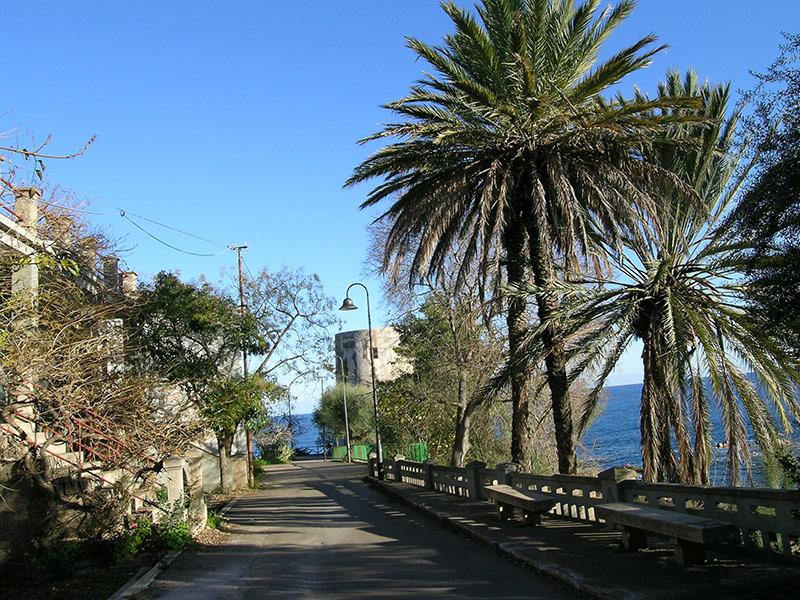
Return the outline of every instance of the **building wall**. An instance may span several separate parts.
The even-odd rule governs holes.
[[[371,385],[371,376],[369,350],[369,329],[337,333],[335,337],[335,354],[342,359],[342,364],[336,361],[337,372],[336,377],[338,383],[342,381],[342,365],[346,382],[352,385]],[[377,381],[390,381],[403,374],[411,371],[411,367],[405,359],[396,353],[395,349],[399,342],[399,332],[390,326],[382,328],[373,328],[373,345],[375,353],[375,373]]]

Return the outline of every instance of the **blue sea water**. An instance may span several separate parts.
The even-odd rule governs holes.
[[[641,396],[642,384],[630,384],[604,388],[608,398],[603,410],[583,436],[583,440],[587,453],[599,463],[602,469],[613,466],[641,465],[639,421],[639,405]]]
[[[294,434],[294,447],[300,449],[309,450],[312,454],[321,453],[322,441],[321,433],[314,423],[311,414],[297,414],[293,416],[293,421],[295,425]]]
[[[641,466],[641,458],[639,422],[639,409],[642,387],[640,383],[606,387],[607,400],[603,410],[583,436],[583,443],[585,450],[581,453],[596,462],[600,470],[616,466]],[[314,454],[321,451],[321,433],[314,424],[310,414],[293,415],[299,425],[296,431],[295,440],[295,447],[311,450]],[[724,481],[724,467],[725,449],[714,449],[715,454],[711,475],[711,483],[721,485]],[[719,415],[712,411],[712,439],[714,443],[723,441],[724,435]],[[753,459],[757,476],[759,469],[759,457],[757,449],[753,448]]]
[[[608,398],[604,410],[584,435],[583,442],[586,448],[585,453],[591,457],[599,464],[600,470],[615,466],[638,466],[642,465],[640,445],[639,412],[642,384],[631,384],[604,388]],[[725,448],[714,448],[710,477],[711,485],[723,485],[725,481]],[[766,480],[762,458],[758,449],[753,443],[751,432],[751,458],[753,462],[753,474],[755,485],[764,485]],[[724,441],[724,430],[719,412],[712,405],[711,416],[712,443],[716,444]]]

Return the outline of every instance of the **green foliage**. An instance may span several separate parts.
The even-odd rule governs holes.
[[[128,529],[115,540],[115,561],[120,562],[131,558],[140,552],[151,539],[153,535],[153,523],[144,519],[135,521],[129,525]]]
[[[157,530],[161,541],[168,551],[173,551],[181,550],[187,547],[192,543],[192,539],[188,524],[184,521],[177,521],[166,525],[159,523]]]
[[[160,522],[155,524],[148,520],[142,519],[130,523],[127,529],[113,540],[114,546],[114,558],[118,563],[132,558],[141,552],[150,551],[174,551],[181,550],[191,545],[192,539],[188,524],[181,518],[182,510],[171,510]]]
[[[286,463],[291,461],[293,453],[293,448],[287,443],[281,442],[276,444],[272,444],[265,446],[260,446],[261,457],[257,461],[255,464],[260,466]]]
[[[800,454],[796,448],[793,450],[787,447],[780,449],[777,457],[778,463],[782,470],[787,487],[794,488],[800,487]]]
[[[213,529],[220,530],[226,521],[220,514],[215,511],[209,511],[207,517],[206,527]]]
[[[658,210],[654,215],[654,225],[634,229],[623,237],[624,251],[618,251],[606,240],[600,240],[619,274],[618,279],[569,277],[573,282],[560,285],[564,311],[558,316],[575,343],[573,351],[577,372],[590,367],[600,371],[582,416],[585,426],[607,376],[633,339],[642,340],[644,375],[640,421],[644,478],[649,481],[674,481],[708,484],[711,457],[710,407],[713,402],[721,412],[727,451],[727,479],[734,485],[741,483],[741,469],[751,469],[746,425],[748,421],[765,456],[773,456],[780,429],[791,431],[791,420],[800,414],[796,393],[799,372],[767,330],[758,326],[741,306],[741,287],[737,281],[737,246],[730,244],[719,224],[733,202],[741,179],[735,176],[740,156],[732,147],[739,112],[726,117],[729,86],[699,84],[696,74],[670,72],[658,92],[663,97],[695,96],[704,99],[697,125],[674,125],[668,134],[671,141],[701,141],[679,149],[655,144],[643,153],[647,159],[668,169],[697,191],[702,203],[665,184]],[[754,372],[758,387],[747,376],[747,371]],[[701,125],[711,119],[714,127]]]
[[[218,380],[229,376],[242,348],[253,354],[264,351],[268,345],[259,334],[255,321],[249,312],[242,316],[239,306],[233,299],[219,292],[207,284],[182,283],[175,274],[161,272],[156,276],[152,285],[141,288],[140,303],[129,319],[132,343],[138,352],[138,364],[156,371],[168,380],[180,384],[193,400],[202,402],[201,396]]]
[[[744,196],[729,219],[728,225],[732,227],[739,241],[746,244],[743,255],[747,277],[747,291],[751,308],[761,320],[764,328],[772,331],[796,358],[800,358],[800,312],[796,309],[800,303],[800,68],[800,34],[784,34],[787,42],[782,45],[779,58],[763,73],[754,73],[759,83],[745,94],[743,100],[753,106],[752,112],[745,120],[745,135],[753,139],[752,148],[758,161],[754,175],[749,182]]]
[[[242,351],[256,353],[268,351],[268,344],[260,333],[254,317],[246,311],[243,315],[236,301],[207,284],[186,284],[173,274],[160,272],[153,283],[140,292],[140,303],[132,313],[129,322],[131,344],[135,351],[131,363],[179,387],[199,411],[207,426],[215,431],[220,451],[220,477],[225,487],[229,487],[226,465],[237,426],[248,421],[254,423],[263,418],[264,401],[280,388],[257,374],[236,378],[240,371],[238,363]]]
[[[660,49],[651,34],[616,52],[607,50],[606,41],[634,10],[634,1],[622,1],[607,10],[600,2],[537,0],[484,0],[476,5],[477,16],[447,1],[441,5],[452,21],[453,31],[436,47],[411,38],[408,46],[431,67],[406,97],[385,105],[395,114],[391,123],[365,141],[385,140],[389,143],[358,166],[346,185],[378,180],[361,208],[391,201],[381,217],[392,221],[382,267],[393,274],[397,260],[412,260],[411,284],[451,271],[459,284],[468,281],[477,262],[482,290],[503,282],[516,286],[533,278],[541,290],[535,297],[545,345],[560,470],[571,473],[575,468],[571,407],[563,337],[558,321],[551,318],[559,304],[551,288],[559,283],[558,266],[601,265],[602,249],[593,248],[592,233],[617,242],[622,230],[653,210],[653,186],[667,179],[661,168],[642,159],[642,150],[670,124],[684,119],[677,110],[666,116],[666,109],[696,107],[695,98],[644,99],[604,98],[626,76],[646,66]],[[513,410],[512,459],[521,463],[530,461],[528,410],[531,368],[520,345],[530,323],[525,301],[514,297],[507,304],[509,354],[516,360],[510,385]],[[449,262],[452,251],[461,252],[459,264]]]
[[[269,396],[278,385],[267,381],[262,376],[250,374],[243,379],[227,379],[217,380],[212,383],[204,396],[201,412],[206,421],[213,430],[224,432],[232,436],[239,424],[246,421],[257,424],[264,418],[265,412],[263,399]]]
[[[323,426],[329,431],[331,436],[345,438],[344,397],[347,397],[347,412],[351,443],[357,443],[369,439],[374,440],[374,413],[372,391],[370,387],[364,386],[354,386],[347,384],[338,384],[337,386],[324,390],[320,405],[313,412],[314,423],[319,427]]]
[[[455,406],[428,400],[425,396],[418,395],[411,375],[405,375],[393,381],[381,383],[380,407],[382,443],[387,447],[395,448],[402,452],[410,443],[427,443],[429,456],[438,462],[448,465],[453,442],[455,422]]]

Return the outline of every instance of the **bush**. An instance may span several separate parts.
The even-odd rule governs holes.
[[[212,510],[208,512],[206,525],[208,528],[215,529],[219,530],[225,521],[223,517],[217,512]]]
[[[120,562],[130,559],[136,555],[152,542],[153,529],[153,525],[150,521],[144,520],[138,520],[131,523],[128,527],[115,541],[115,551],[114,555],[116,562]]]

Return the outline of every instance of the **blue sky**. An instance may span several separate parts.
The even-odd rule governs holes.
[[[275,271],[284,265],[319,274],[327,293],[340,301],[348,284],[363,280],[371,290],[375,326],[385,324],[378,280],[362,277],[367,225],[375,215],[357,209],[370,188],[341,189],[353,168],[378,146],[359,147],[355,141],[378,130],[391,116],[379,106],[402,96],[425,68],[404,45],[407,34],[435,44],[449,28],[449,21],[434,0],[310,0],[303,2],[27,2],[5,0],[0,8],[3,30],[4,93],[0,102],[0,132],[23,145],[52,136],[49,152],[69,154],[97,133],[98,139],[84,155],[71,161],[48,161],[46,173],[53,181],[73,189],[77,200],[91,200],[92,219],[131,250],[124,256],[124,267],[148,277],[163,269],[180,271],[187,280],[204,274],[215,281],[222,266],[235,266],[235,254],[224,247],[248,243],[245,262],[254,273],[263,266]],[[747,69],[763,69],[777,56],[782,30],[800,23],[800,3],[790,0],[641,0],[633,16],[608,40],[609,53],[652,31],[670,46],[651,66],[625,82],[651,92],[668,67],[696,68],[702,77],[731,82],[735,90],[753,85]],[[209,243],[136,219],[149,233],[185,251],[216,256],[197,257],[164,247],[119,216],[119,208],[215,242]],[[636,349],[622,363],[612,383],[624,383],[641,377]],[[365,310],[342,313],[344,330],[366,328]],[[301,410],[314,402],[301,398]]]

